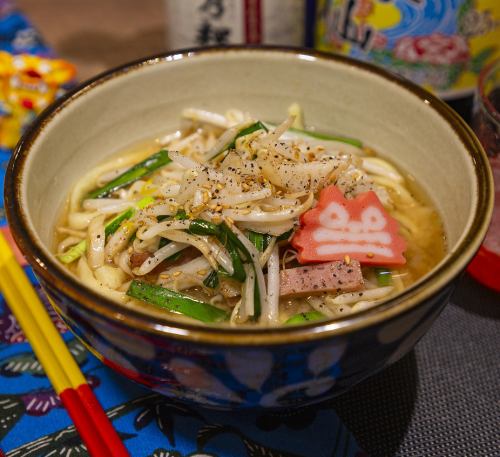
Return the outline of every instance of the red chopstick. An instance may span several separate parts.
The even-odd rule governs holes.
[[[16,261],[12,250],[0,231],[0,287],[12,311],[24,332],[51,383],[74,423],[90,455],[97,457],[128,457],[129,453],[105,413],[49,316],[45,308],[22,269]]]

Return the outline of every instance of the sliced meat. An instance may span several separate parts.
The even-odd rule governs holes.
[[[153,255],[147,252],[136,252],[134,251],[130,256],[130,265],[132,269],[140,267],[148,258],[152,256]]]
[[[337,261],[306,266],[302,267],[286,269],[280,272],[280,296],[304,296],[327,292],[354,291],[360,289],[363,285],[363,279],[359,261],[352,260],[348,263],[341,261]]]

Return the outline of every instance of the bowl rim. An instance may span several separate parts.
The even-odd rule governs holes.
[[[410,310],[439,294],[463,271],[479,247],[486,233],[493,208],[493,180],[486,155],[481,145],[470,128],[455,111],[435,96],[405,78],[368,63],[341,56],[303,48],[276,46],[244,46],[236,46],[182,49],[150,56],[121,65],[99,74],[75,87],[44,110],[29,127],[15,148],[8,166],[5,181],[5,208],[14,239],[39,277],[49,285],[65,295],[76,304],[92,314],[142,333],[160,335],[178,340],[214,345],[237,346],[271,345],[301,343],[342,335],[370,326]],[[27,216],[21,205],[21,183],[25,163],[35,141],[49,122],[75,100],[108,81],[149,66],[182,59],[191,59],[199,56],[220,55],[228,53],[262,53],[333,62],[373,74],[395,84],[414,95],[429,106],[446,121],[462,143],[472,162],[477,182],[477,199],[474,210],[474,216],[468,231],[454,250],[425,277],[425,281],[419,281],[398,295],[374,307],[349,316],[310,323],[298,326],[267,328],[239,328],[193,324],[150,315],[147,309],[131,309],[111,300],[87,287],[61,265],[46,255],[31,231]]]

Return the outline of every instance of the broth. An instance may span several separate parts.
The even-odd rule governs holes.
[[[154,306],[176,318],[223,324],[275,326],[349,314],[374,306],[410,286],[431,270],[446,254],[445,236],[439,216],[424,192],[410,175],[356,140],[312,132],[292,126],[293,116],[278,126],[261,123],[234,109],[224,115],[192,109],[184,111],[180,130],[120,152],[82,178],[76,185],[56,226],[54,248],[61,262],[87,285],[128,306]],[[394,219],[399,225],[398,233],[389,233]],[[398,246],[405,245],[404,254],[397,258]]]

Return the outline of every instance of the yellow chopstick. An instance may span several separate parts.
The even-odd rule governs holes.
[[[26,334],[33,338],[33,350],[43,366],[52,367],[46,372],[57,394],[69,386],[74,388],[86,381],[51,320],[33,287],[17,262],[11,249],[4,237],[0,232],[0,286],[16,318]]]
[[[120,439],[93,393],[59,333],[52,322],[45,308],[22,269],[17,262],[12,250],[0,231],[0,289],[29,341],[37,357],[44,369],[54,389],[59,396],[92,456],[107,457],[125,457],[129,455],[123,443]]]

